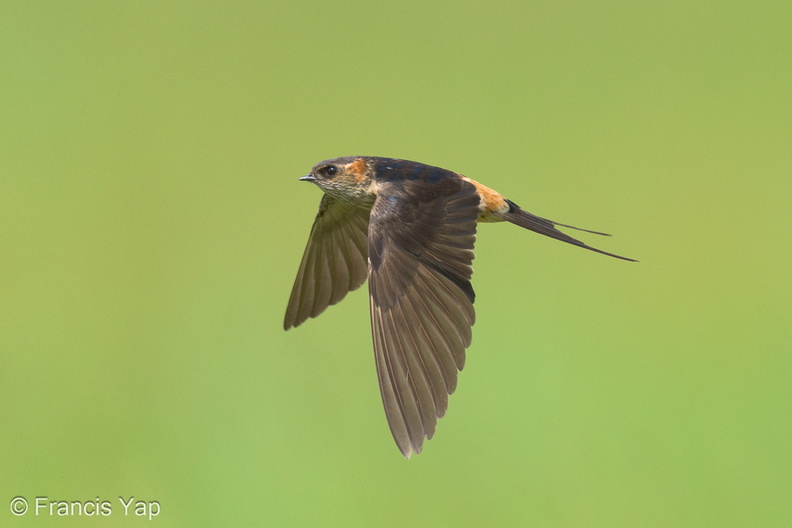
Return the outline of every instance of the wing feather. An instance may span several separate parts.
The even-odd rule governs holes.
[[[324,195],[307,243],[289,301],[284,321],[284,329],[298,326],[309,318],[318,316],[330,305],[335,304],[345,297],[347,293],[360,287],[367,278],[367,259],[368,254],[367,239],[368,223],[370,210],[352,206]]]
[[[371,216],[369,235],[369,280],[373,341],[378,375],[383,403],[390,428],[398,447],[406,457],[421,451],[424,440],[433,436],[438,418],[445,414],[449,396],[456,387],[458,372],[464,365],[464,353],[471,341],[471,327],[475,319],[473,304],[474,295],[470,283],[479,199],[473,185],[456,178],[450,178],[439,185],[434,181],[430,187],[422,187],[420,182],[402,182],[398,185],[380,185]]]

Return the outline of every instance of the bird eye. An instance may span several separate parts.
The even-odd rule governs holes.
[[[338,169],[335,165],[329,165],[324,168],[324,172],[328,177],[332,177],[334,176],[338,173]]]

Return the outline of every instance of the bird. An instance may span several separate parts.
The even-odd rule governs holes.
[[[609,235],[559,223],[531,214],[497,192],[457,172],[405,159],[368,156],[346,156],[318,162],[300,181],[311,182],[324,191],[286,308],[284,327],[285,331],[317,316],[368,280],[372,337],[379,388],[389,428],[399,450],[406,459],[422,451],[424,440],[433,438],[438,418],[443,417],[465,361],[465,350],[471,345],[475,294],[471,282],[477,224],[481,222],[507,222],[535,232],[601,254],[627,261],[635,260],[594,248],[556,228],[563,227],[600,235]]]

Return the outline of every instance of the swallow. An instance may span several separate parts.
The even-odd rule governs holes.
[[[635,260],[597,249],[558,230],[558,226],[601,235],[606,234],[578,228],[531,214],[497,192],[461,174],[417,162],[382,157],[352,156],[321,161],[299,180],[314,183],[324,192],[288,303],[283,327],[287,330],[321,314],[330,305],[336,304],[368,279],[373,345],[380,392],[390,430],[401,453],[408,459],[414,453],[420,453],[425,439],[432,439],[438,419],[444,415],[465,361],[465,350],[471,345],[475,295],[471,284],[477,224],[481,222],[508,222],[538,233],[601,254],[628,261]]]

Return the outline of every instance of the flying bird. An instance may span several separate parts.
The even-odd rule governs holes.
[[[425,439],[433,436],[438,418],[445,414],[449,395],[455,391],[458,373],[464,366],[466,349],[471,343],[475,296],[471,281],[477,222],[507,222],[594,252],[629,261],[635,260],[596,249],[558,230],[558,226],[604,235],[600,233],[562,224],[531,214],[493,190],[459,173],[412,161],[380,157],[352,156],[321,161],[299,180],[314,183],[324,192],[290,297],[284,321],[286,331],[316,316],[362,285],[368,277],[372,334],[379,386],[389,427],[400,452],[406,457],[420,453]]]

